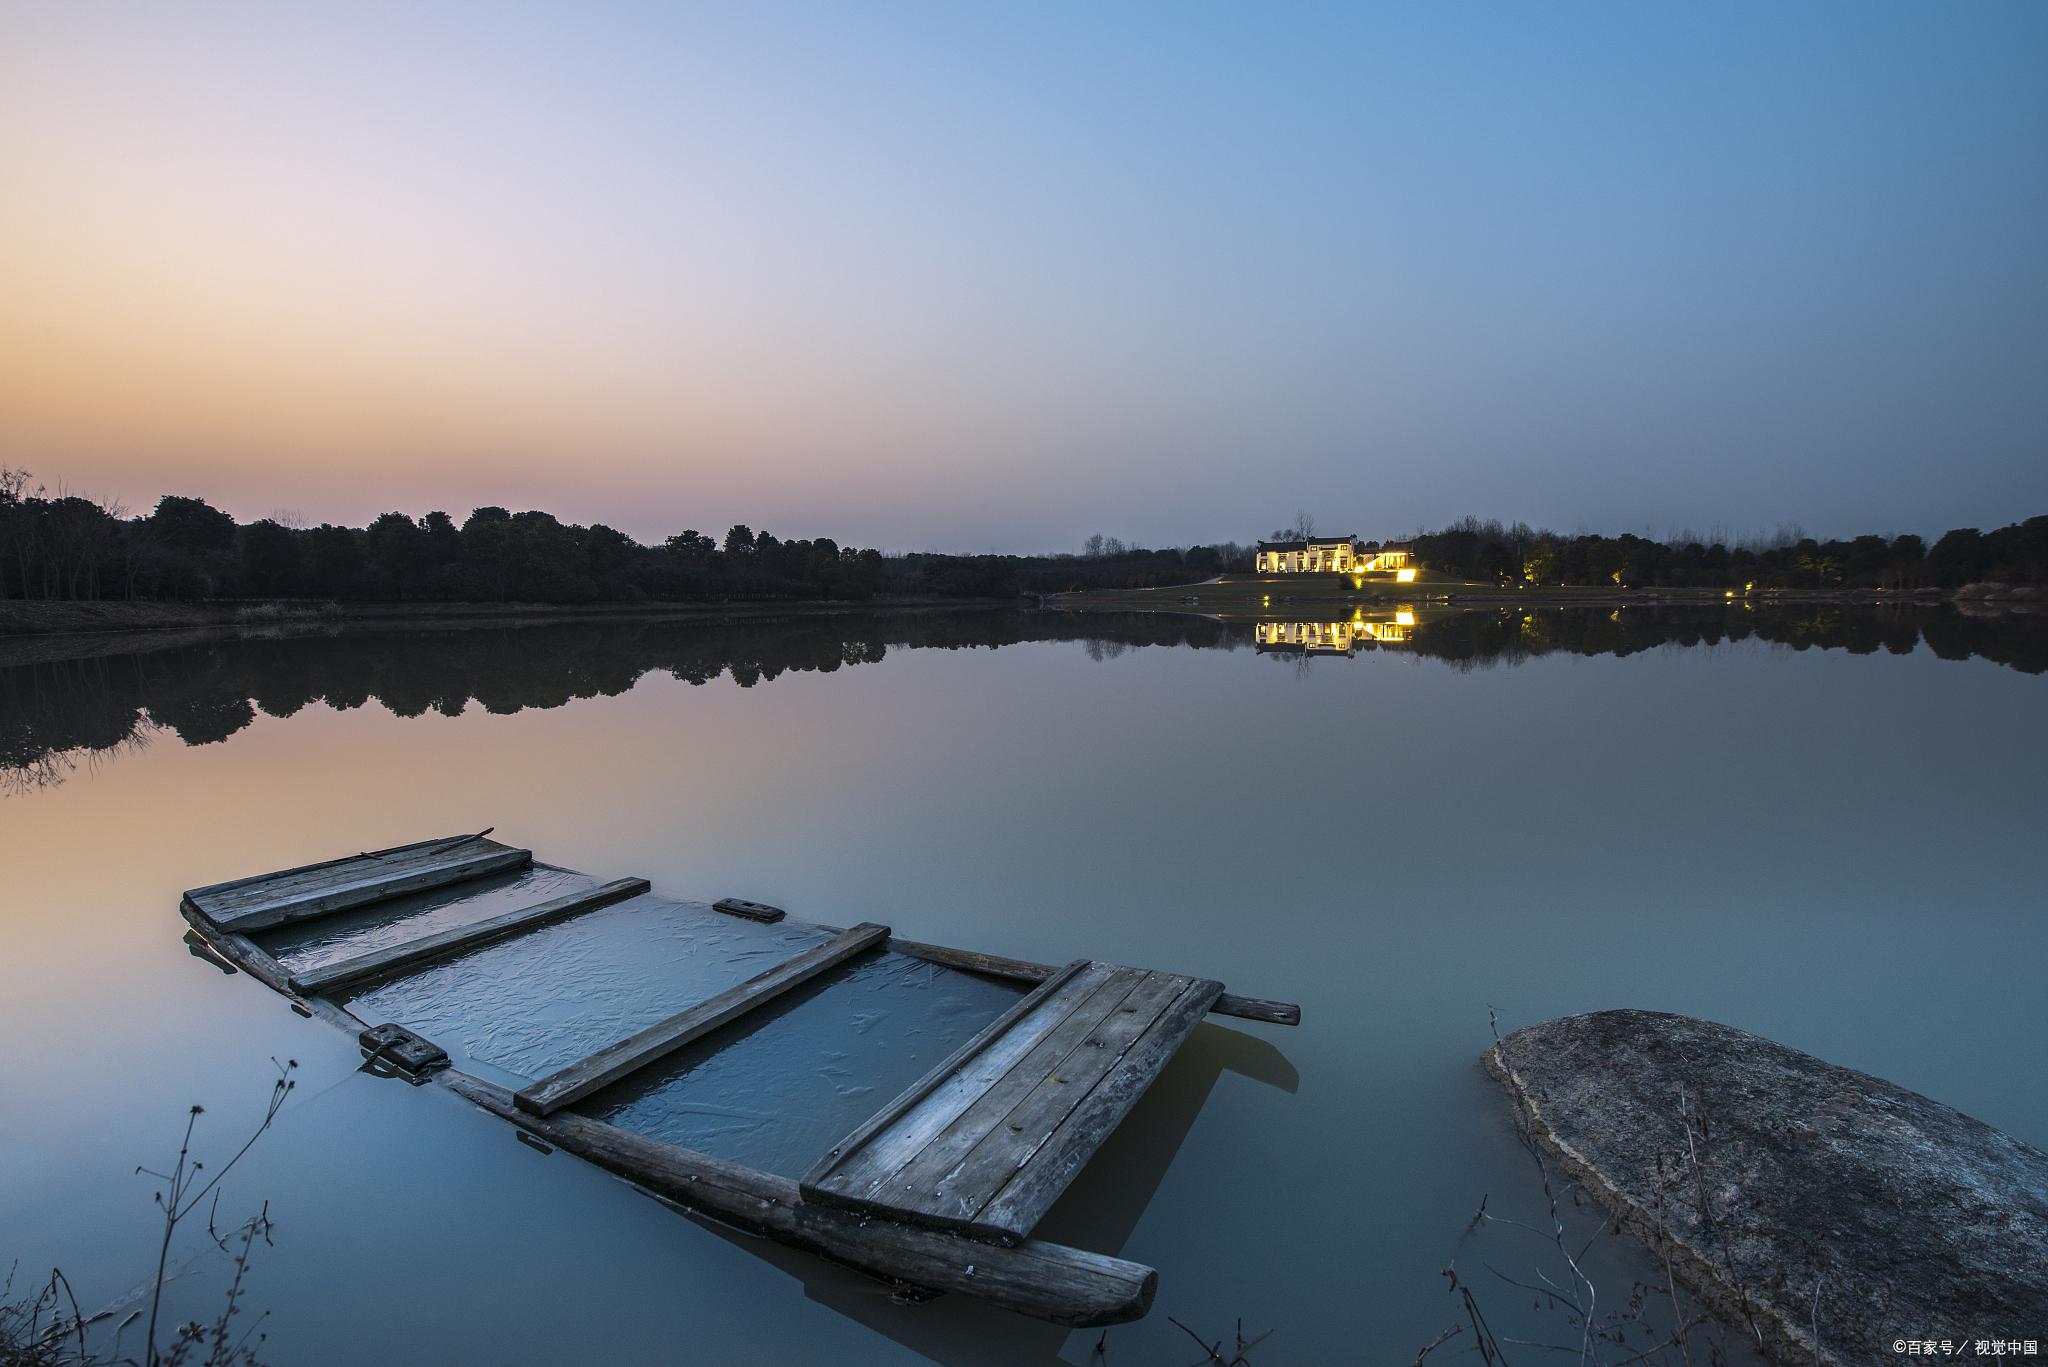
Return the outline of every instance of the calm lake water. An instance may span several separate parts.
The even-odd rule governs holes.
[[[1182,1364],[1196,1352],[1169,1315],[1211,1337],[1273,1330],[1254,1363],[1405,1362],[1458,1317],[1440,1270],[1455,1258],[1503,1331],[1576,1338],[1485,1269],[1526,1275],[1541,1246],[1503,1227],[1460,1245],[1476,1205],[1530,1218],[1542,1204],[1501,1095],[1477,1066],[1495,1009],[1504,1029],[1567,1013],[1630,1005],[1710,1016],[1921,1091],[2048,1147],[2041,1022],[2048,699],[2042,624],[1904,611],[1598,609],[1258,627],[1193,618],[998,613],[714,626],[644,622],[170,644],[17,642],[0,672],[0,917],[0,1267],[20,1259],[20,1283],[61,1264],[89,1309],[129,1303],[154,1264],[151,1167],[169,1162],[192,1103],[202,1157],[224,1161],[261,1110],[274,1057],[297,1059],[299,1085],[276,1125],[224,1183],[223,1219],[270,1204],[276,1246],[258,1248],[248,1290],[278,1362],[1090,1363],[1098,1333],[1068,1333],[953,1298],[913,1307],[824,1262],[681,1218],[568,1155],[541,1156],[450,1094],[363,1075],[353,1042],[186,952],[175,904],[184,887],[486,825],[548,861],[607,878],[639,873],[674,897],[750,896],[834,926],[879,920],[909,937],[1059,963],[1083,955],[1218,977],[1238,992],[1300,1001],[1298,1030],[1211,1017],[1042,1227],[1044,1234],[1156,1265],[1162,1282],[1152,1317],[1108,1332],[1109,1363]],[[803,1092],[730,1064],[661,1112],[731,1117],[736,1096],[799,1139],[825,1124]],[[177,1313],[210,1313],[227,1268],[199,1229],[178,1246]],[[869,1012],[886,1042],[919,1005],[913,985],[874,982]],[[1627,1246],[1602,1240],[1593,1266],[1616,1304],[1640,1269]]]

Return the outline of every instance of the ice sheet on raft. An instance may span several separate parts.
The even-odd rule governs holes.
[[[858,960],[843,973],[796,990],[786,1000],[691,1044],[676,1055],[591,1097],[576,1109],[630,1131],[798,1178],[830,1147],[1014,1003],[1025,986],[981,977],[889,952]]]
[[[494,1080],[530,1080],[546,1075],[704,1000],[828,938],[812,926],[788,923],[766,925],[724,916],[699,905],[643,895],[499,942],[370,987],[349,1001],[349,1010],[370,1023],[398,1022],[443,1046],[459,1068],[473,1063]]]

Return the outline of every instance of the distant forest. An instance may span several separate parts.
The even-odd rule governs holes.
[[[1408,542],[1417,560],[1431,569],[1460,578],[1553,585],[1617,585],[1632,588],[1671,587],[1813,589],[1952,589],[1984,580],[2026,585],[2048,583],[2048,515],[1985,533],[1973,528],[1949,530],[1929,546],[1916,534],[1819,541],[1791,529],[1771,538],[1731,544],[1726,536],[1681,534],[1664,541],[1630,535],[1573,535],[1469,518],[1441,531],[1417,535]]]
[[[565,524],[546,512],[479,507],[460,522],[439,510],[416,518],[392,511],[359,528],[324,524],[305,528],[273,517],[245,523],[197,498],[166,494],[145,516],[130,516],[118,504],[44,491],[26,473],[0,465],[0,598],[92,600],[311,598],[341,600],[527,602],[556,604],[745,600],[865,600],[881,595],[998,598],[1081,589],[1150,587],[1201,580],[1250,559],[1249,549],[1230,544],[1150,551],[1097,535],[1087,553],[1030,557],[917,553],[889,555],[824,538],[787,540],[737,524],[718,539],[689,528],[651,547],[610,526]]]
[[[885,554],[824,538],[787,540],[737,524],[718,539],[690,528],[649,546],[610,526],[567,524],[544,512],[479,507],[459,523],[446,512],[386,513],[362,528],[267,518],[243,524],[199,498],[166,494],[147,515],[133,516],[117,504],[42,489],[24,472],[0,465],[0,598],[185,600],[303,598],[340,600],[576,603],[666,601],[870,599],[879,596],[995,598],[1086,589],[1163,587],[1251,570],[1251,547],[1231,542],[1150,550],[1096,534],[1079,554],[1033,555]],[[1950,589],[1981,580],[2048,584],[2048,516],[1987,532],[1953,529],[1928,546],[1916,535],[1820,541],[1790,533],[1765,543],[1727,545],[1724,538],[1566,535],[1471,519],[1406,541],[1423,566],[1460,578],[1567,586]]]

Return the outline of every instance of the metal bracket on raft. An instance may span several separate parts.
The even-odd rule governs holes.
[[[359,1043],[367,1056],[362,1070],[376,1074],[402,1077],[411,1082],[422,1082],[430,1072],[449,1066],[451,1060],[444,1049],[401,1025],[389,1023],[364,1029],[359,1036]]]
[[[766,923],[781,921],[786,914],[782,908],[746,899],[727,897],[713,903],[713,909],[734,916]]]

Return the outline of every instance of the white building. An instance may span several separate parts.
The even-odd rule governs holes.
[[[1255,570],[1260,573],[1304,572],[1311,573],[1365,573],[1409,569],[1411,560],[1408,550],[1373,542],[1361,542],[1354,536],[1298,540],[1259,541],[1255,557]]]

